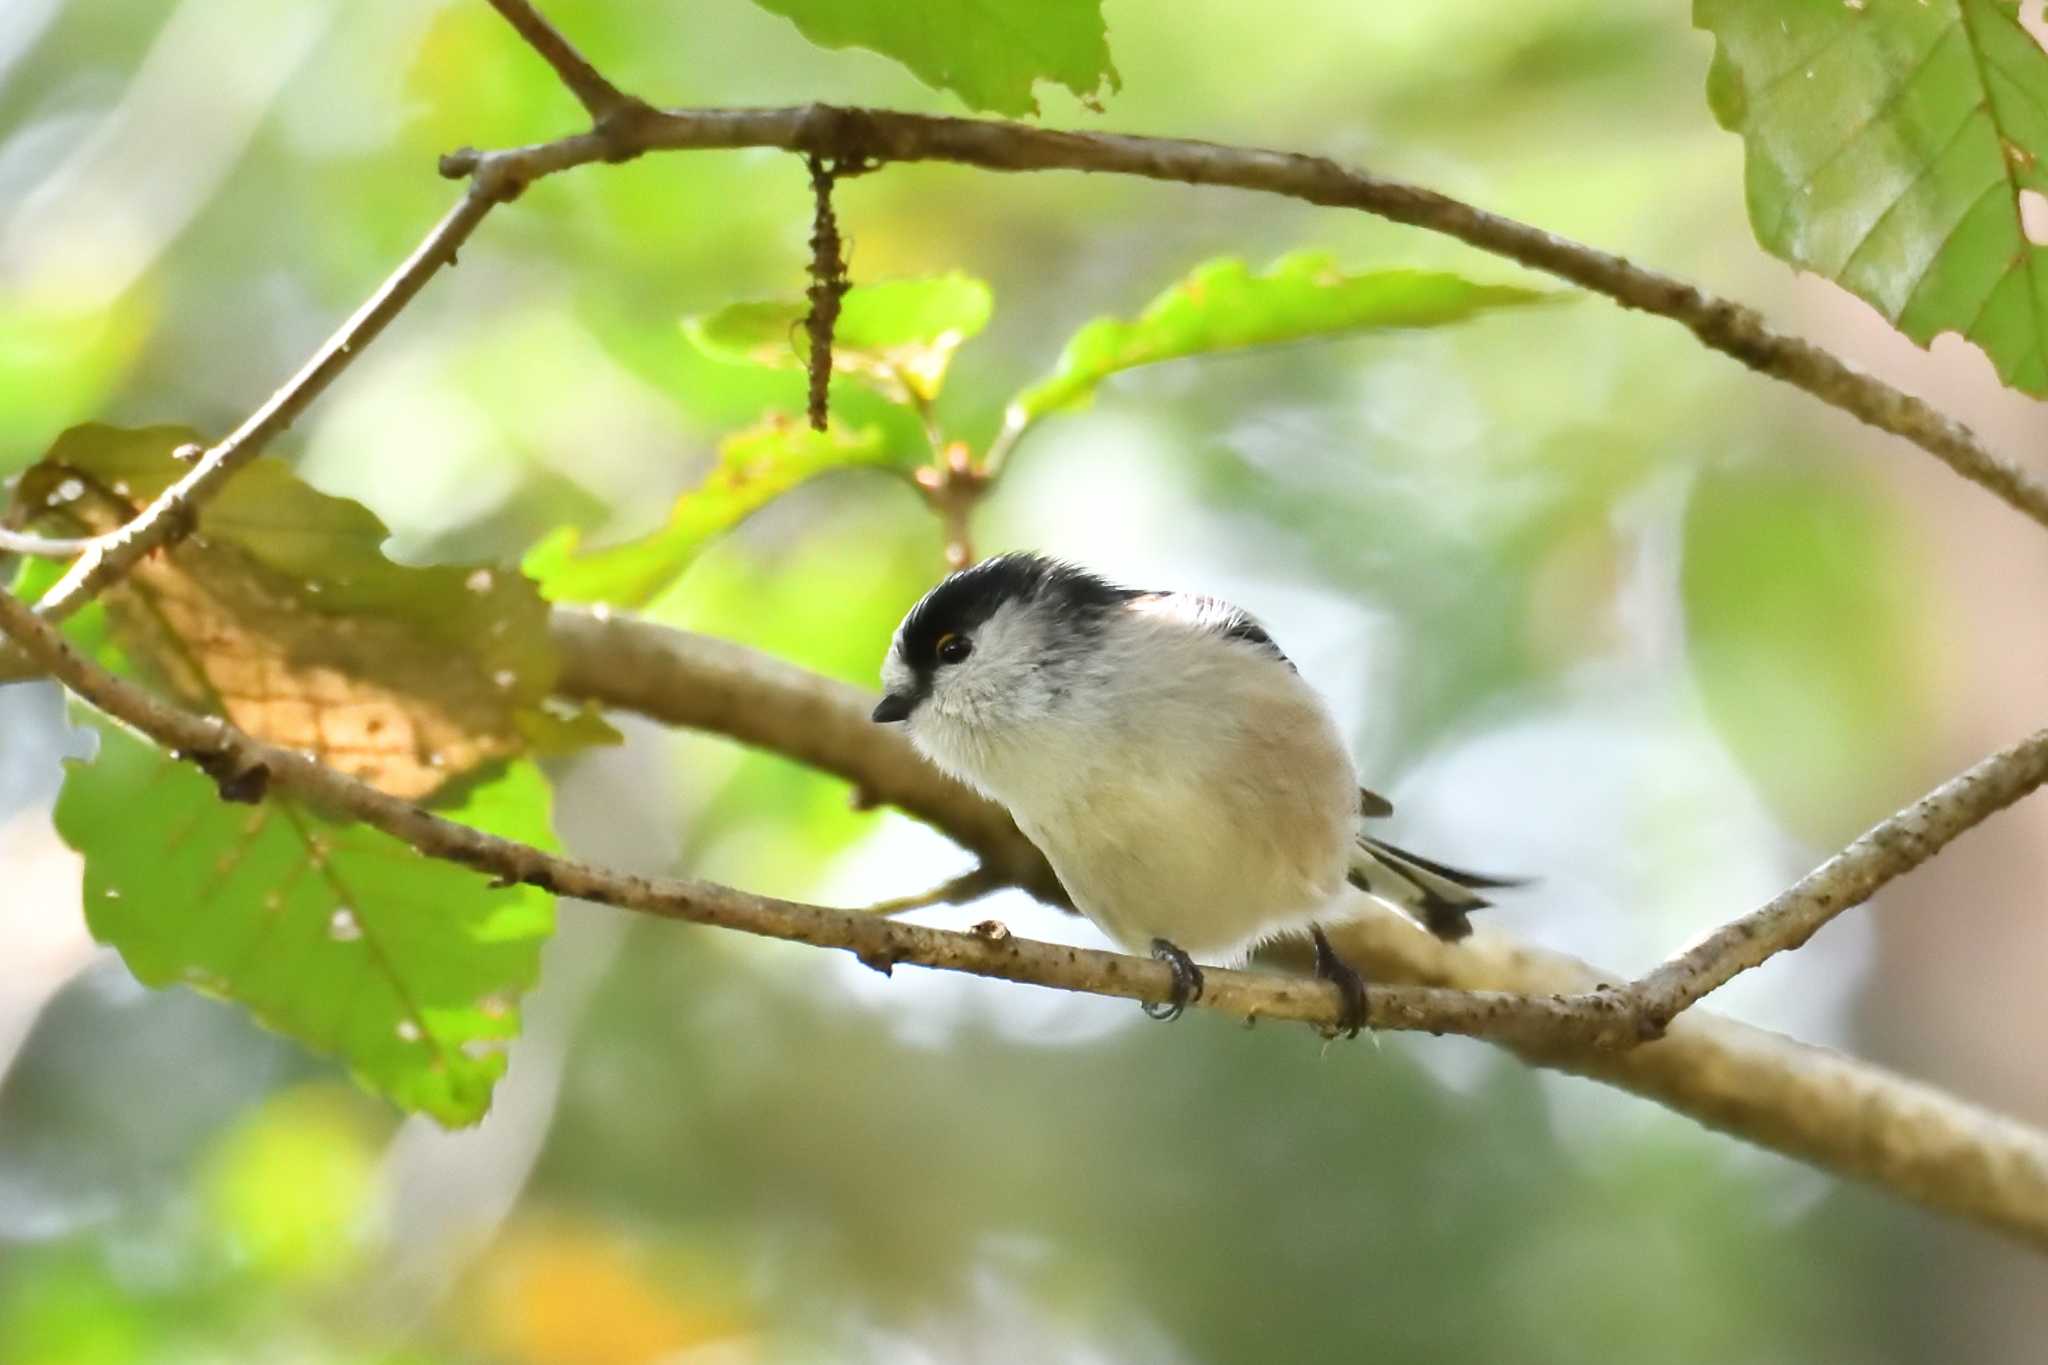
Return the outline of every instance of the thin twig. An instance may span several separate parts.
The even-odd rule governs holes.
[[[1623,992],[1645,1035],[1654,1038],[1675,1016],[1740,973],[1787,949],[1798,948],[1834,917],[1868,899],[1881,886],[1926,862],[1955,838],[2048,782],[2048,730],[2041,731],[1983,760],[1873,828],[1762,907],[1726,925],[1669,959]]]
[[[1923,401],[1856,369],[1814,344],[1772,330],[1755,311],[1606,252],[1481,209],[1431,190],[1343,166],[1327,158],[1187,140],[1053,130],[1004,121],[932,116],[815,104],[782,108],[651,111],[614,137],[589,135],[469,157],[453,169],[508,164],[530,179],[629,152],[761,147],[871,162],[941,160],[997,171],[1080,170],[1199,185],[1229,186],[1356,210],[1436,231],[1603,294],[1623,306],[1669,318],[1748,367],[1793,385],[1873,426],[1910,440],[2036,520],[2048,526],[2048,484],[1982,446],[1968,429]]]
[[[999,171],[1071,169],[1249,189],[1365,211],[1446,234],[1685,325],[1704,343],[1922,447],[2046,525],[2048,487],[1981,446],[1964,426],[1807,343],[1771,331],[1754,312],[1613,256],[1437,194],[1312,157],[1186,141],[1050,131],[1018,124],[813,106],[785,109],[657,113],[615,90],[521,0],[491,2],[545,56],[599,121],[592,133],[498,153],[455,152],[442,159],[443,174],[474,177],[470,193],[393,281],[343,331],[358,346],[379,331],[491,207],[533,179],[578,165],[661,149],[770,146],[861,164],[884,160],[947,160]],[[1524,993],[1376,989],[1373,1025],[1464,1032],[1505,1042],[1533,1061],[1601,1077],[1748,1138],[2048,1246],[2048,1138],[1861,1063],[1693,1010],[1663,1040],[1618,1053],[1586,1045],[1586,1005],[1619,995],[1584,964],[1486,937],[1453,951],[1383,915],[1359,920],[1343,943],[1381,976]],[[1155,962],[989,936],[961,935],[747,895],[710,884],[625,877],[472,831],[396,801],[296,753],[260,743],[217,720],[182,712],[83,661],[34,611],[0,593],[0,628],[86,699],[192,758],[241,796],[269,782],[379,826],[426,852],[519,880],[654,913],[849,949],[882,970],[899,960],[1154,1001],[1168,992],[1168,970]],[[128,527],[96,543],[51,602],[53,616],[87,598],[157,545],[173,541],[201,497],[288,422],[346,364],[353,345],[329,346],[270,403]],[[1215,970],[1204,1005],[1333,1025],[1339,1002],[1322,984]],[[994,843],[1008,818],[959,788],[934,797],[946,828],[971,830],[977,816]],[[756,693],[747,703],[764,713],[729,731],[759,741],[789,719]],[[838,734],[791,744],[849,755],[860,748]],[[857,761],[847,774],[865,794],[877,788]],[[1015,875],[1042,882],[1051,876],[1037,858]],[[1579,994],[1579,1000],[1531,998],[1543,991]]]
[[[53,626],[15,596],[0,590],[0,631],[79,697],[217,779],[228,799],[251,800],[282,791],[380,830],[429,856],[468,866],[496,878],[629,910],[852,952],[865,964],[886,974],[901,963],[1161,1004],[1173,993],[1173,972],[1161,961],[1015,938],[932,929],[867,914],[760,897],[710,882],[644,877],[616,872],[453,823],[320,763],[302,752],[257,740],[221,719],[184,710],[86,660]],[[1378,1029],[1455,1033],[1505,1042],[1556,1045],[1565,1037],[1589,1038],[1595,1012],[1548,998],[1391,985],[1372,993],[1368,1023]],[[1330,983],[1294,976],[1208,968],[1199,1005],[1243,1017],[1299,1021],[1333,1033],[1343,1016],[1344,1004]]]
[[[1000,477],[1006,466],[1008,459],[1032,423],[1033,418],[1021,404],[1013,402],[1006,409],[1002,423],[985,452],[982,467],[990,482]]]
[[[1794,385],[1882,430],[1905,437],[2047,526],[2048,485],[1982,446],[1963,425],[1811,344],[1772,331],[1755,312],[1614,256],[1418,187],[1345,168],[1324,158],[1191,141],[1050,130],[1014,123],[812,105],[776,109],[659,111],[627,98],[595,131],[540,144],[485,154],[466,148],[441,158],[443,175],[473,177],[471,192],[428,241],[443,237],[450,254],[487,210],[532,180],[592,162],[620,160],[647,151],[777,146],[865,167],[886,160],[944,160],[1000,171],[1076,169],[1201,185],[1226,185],[1360,210],[1435,230],[1582,285],[1624,305],[1677,320],[1707,344],[1759,371]],[[401,294],[388,285],[350,323],[370,322],[350,346],[331,344],[239,430],[132,522],[85,554],[44,605],[60,616],[115,579],[151,549],[176,538],[207,489],[282,429],[442,262],[430,259]],[[492,0],[529,40],[546,23],[518,0]],[[17,674],[19,659],[0,656],[0,677]],[[417,253],[392,284],[422,261]]]
[[[230,435],[197,457],[193,467],[119,530],[92,539],[64,576],[41,599],[36,610],[50,620],[62,619],[154,550],[180,540],[193,526],[198,507],[287,427],[403,309],[438,270],[455,262],[457,250],[494,205],[516,195],[521,184],[514,167],[497,167],[476,177],[465,195],[375,293],[329,339],[318,353]],[[13,660],[0,657],[0,671],[7,671]]]
[[[948,568],[957,571],[976,561],[972,529],[972,512],[993,485],[993,475],[974,464],[971,448],[963,441],[946,442],[932,464],[918,467],[911,481],[939,519]]]
[[[619,111],[640,103],[614,86],[526,0],[488,0],[492,6],[551,67],[598,125]]]
[[[985,866],[978,865],[969,871],[922,892],[872,903],[862,908],[865,914],[880,916],[893,916],[936,906],[965,904],[1009,886],[1008,881]]]
[[[86,551],[93,546],[93,538],[57,538],[40,536],[0,526],[0,553],[42,558],[67,559]]]
[[[1674,1021],[1664,1038],[1626,1049],[1522,1044],[1514,1049],[1527,1061],[1603,1081],[1662,1104],[1719,1130],[2048,1248],[2048,1135],[1832,1049],[1815,1048],[1696,1007]],[[599,613],[556,609],[552,633],[565,665],[559,686],[565,696],[641,713],[661,722],[724,734],[839,776],[872,799],[898,806],[946,833],[1008,879],[1043,897],[1059,888],[1043,858],[998,806],[936,773],[896,732],[867,720],[873,696],[736,644]],[[1391,912],[1366,908],[1358,919],[1334,931],[1341,952],[1366,970],[1375,985],[1399,982],[1527,995],[1618,995],[1619,978],[1570,957],[1518,942],[1493,925],[1457,946],[1444,945]]]

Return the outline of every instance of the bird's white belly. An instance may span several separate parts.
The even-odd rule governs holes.
[[[1255,651],[1210,644],[1174,653],[1172,635],[1161,635],[1141,660],[1073,683],[1067,700],[1036,723],[1002,731],[960,722],[912,733],[933,761],[1001,802],[1048,858],[1077,907],[1121,946],[1148,952],[1155,938],[1173,942],[1204,963],[1227,964],[1267,937],[1304,928],[1342,895],[1359,818],[1357,778],[1327,708],[1291,668]]]
[[[1350,830],[1333,826],[1327,833],[1277,828],[1271,818],[1218,819],[1230,808],[1177,793],[1122,787],[1100,787],[1081,796],[1087,806],[1041,824],[1019,811],[1020,826],[1043,850],[1078,908],[1124,949],[1146,953],[1156,938],[1172,941],[1201,961],[1222,965],[1239,960],[1252,946],[1276,934],[1304,928],[1342,892]]]

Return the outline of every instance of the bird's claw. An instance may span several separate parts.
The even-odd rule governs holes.
[[[1355,1038],[1368,1021],[1368,1003],[1366,983],[1361,973],[1338,955],[1320,926],[1311,926],[1315,952],[1315,974],[1318,979],[1329,981],[1337,987],[1342,1001],[1342,1008],[1338,1022],[1328,1036],[1335,1037]]]
[[[1173,990],[1167,1002],[1142,1002],[1142,1008],[1149,1017],[1163,1021],[1170,1021],[1180,1017],[1187,1005],[1200,1000],[1204,983],[1202,971],[1185,950],[1164,938],[1154,938],[1152,946],[1152,958],[1168,963],[1173,975]]]

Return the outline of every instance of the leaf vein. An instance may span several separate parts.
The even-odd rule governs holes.
[[[1874,239],[1877,233],[1907,199],[1937,170],[1973,124],[1979,115],[1986,112],[1982,105],[1971,105],[1956,128],[1884,210],[1865,230],[1835,276],[1840,278],[1848,274]],[[1938,250],[1929,257],[1929,266],[1916,277],[1915,285],[1931,271],[1933,263],[1940,254]],[[1961,221],[1960,216],[1950,229],[1951,234]],[[1967,208],[1961,217],[1967,217]]]
[[[1916,58],[1894,87],[1875,108],[1845,134],[1840,144],[1811,168],[1787,197],[1772,235],[1781,235],[1786,220],[1794,210],[1800,197],[1807,192],[1816,180],[1856,146],[1894,112],[1912,88],[1930,68],[1934,59],[1952,36],[1960,32],[1960,24],[1943,28],[1927,49]]]

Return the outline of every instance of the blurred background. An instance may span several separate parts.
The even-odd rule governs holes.
[[[1199,1016],[1163,1029],[1128,1005],[906,970],[885,981],[843,957],[568,905],[490,1119],[453,1136],[395,1114],[225,1003],[139,987],[82,929],[76,864],[47,821],[70,736],[51,688],[0,689],[0,1360],[19,1365],[268,1360],[418,1363],[1503,1360],[2036,1362],[2048,1323],[2048,1261],[1585,1082],[1532,1072],[1476,1043],[1399,1036],[1321,1050],[1301,1032]],[[1214,591],[1252,608],[1339,709],[1369,781],[1399,805],[1392,835],[1453,861],[1541,877],[1488,924],[1631,973],[1773,892],[1874,818],[2040,722],[2048,538],[1929,459],[1699,348],[1680,328],[1590,301],[1461,326],[1161,366],[1111,381],[1094,409],[1036,429],[979,520],[982,548],[1042,547],[1135,583]],[[19,469],[79,420],[231,427],[310,354],[453,200],[435,156],[570,132],[580,111],[486,5],[460,0],[9,0],[0,7],[0,473]],[[2041,416],[1960,343],[1915,351],[1855,300],[1766,259],[1744,223],[1740,142],[1712,125],[1701,91],[1711,45],[1672,3],[1183,6],[1106,0],[1122,88],[1102,116],[1043,89],[1048,121],[1320,151],[1436,187],[1727,292],[1937,403],[2022,460],[2039,447]],[[404,558],[504,558],[564,520],[612,537],[654,526],[724,433],[798,401],[800,379],[706,362],[677,324],[729,301],[800,293],[809,196],[795,159],[747,152],[652,157],[551,178],[503,211],[280,446],[315,484],[372,506]],[[1325,247],[1349,268],[1418,263],[1519,282],[1515,268],[1421,233],[1265,197],[1065,175],[1006,178],[932,165],[889,169],[840,190],[855,282],[962,269],[992,283],[996,319],[958,358],[943,415],[976,440],[1084,319],[1132,312],[1203,258]],[[1715,997],[1716,1006],[2048,1123],[2038,1032],[2048,961],[2048,805],[2005,814],[1865,910]],[[967,865],[946,840],[786,761],[629,723],[629,743],[559,769],[562,835],[586,856],[848,905],[921,890]],[[869,686],[896,617],[943,569],[937,526],[901,482],[850,472],[776,503],[703,556],[652,612]],[[958,111],[880,57],[820,51],[746,1],[550,0],[547,12],[622,85],[661,103],[859,102]],[[1093,931],[1011,894],[929,916],[1087,942]]]

